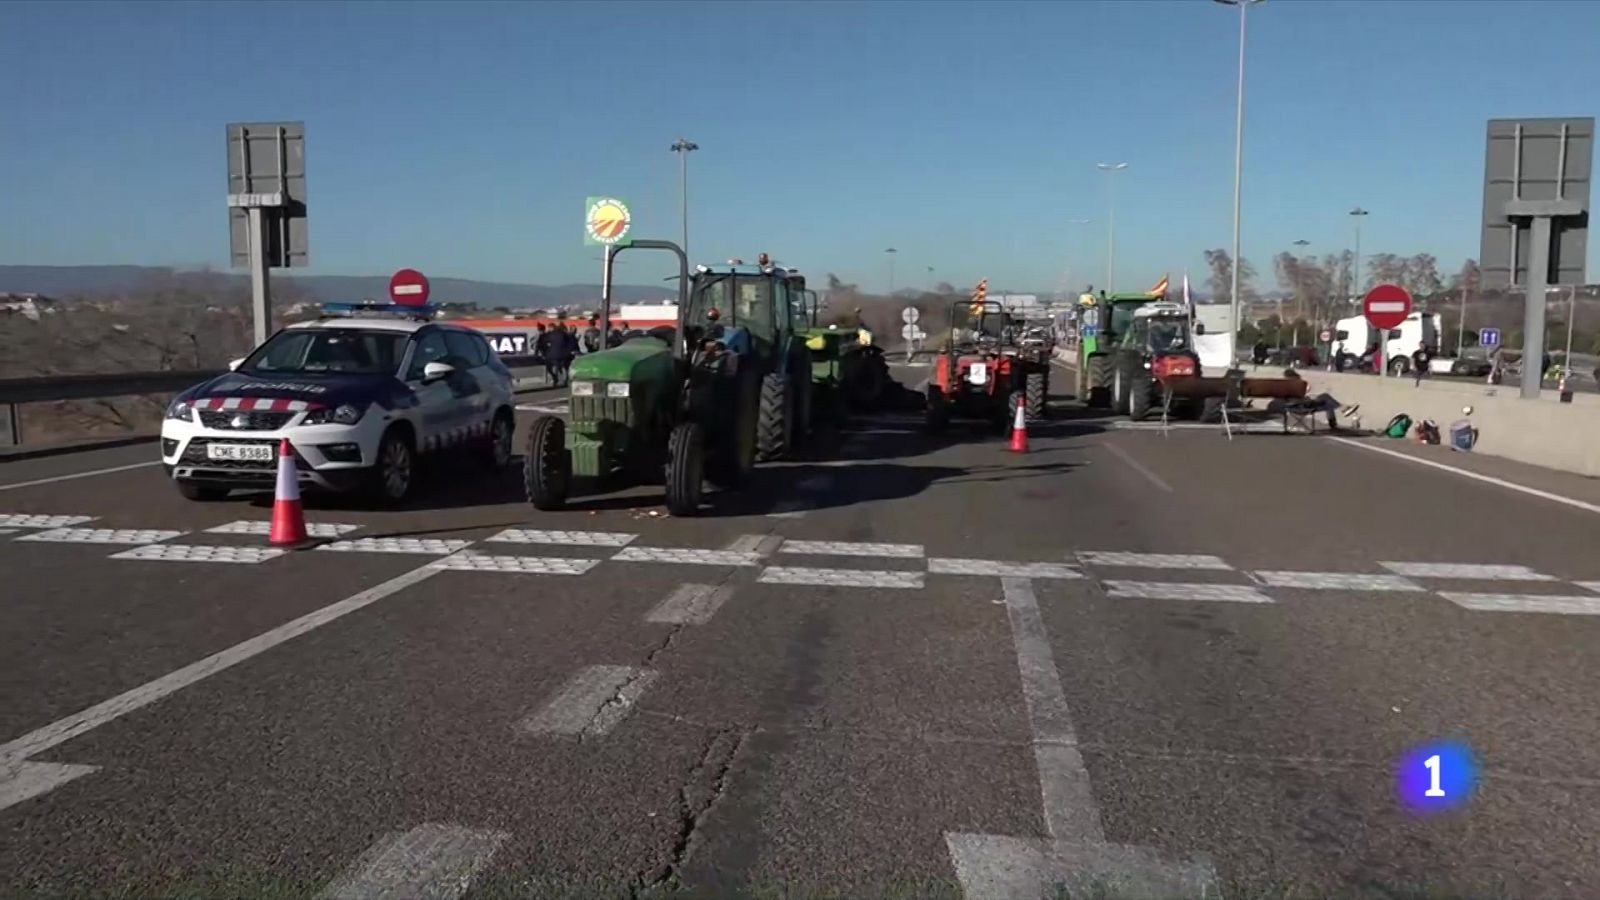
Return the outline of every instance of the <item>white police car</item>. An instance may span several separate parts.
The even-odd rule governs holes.
[[[167,410],[161,434],[162,463],[185,497],[195,500],[221,499],[232,489],[270,489],[274,484],[280,440],[289,439],[302,487],[337,491],[363,490],[379,501],[400,502],[410,493],[419,456],[450,450],[470,450],[491,470],[509,464],[514,430],[512,378],[482,335],[471,329],[433,320],[431,307],[340,304],[326,307],[346,313],[285,327],[224,374],[177,395]]]

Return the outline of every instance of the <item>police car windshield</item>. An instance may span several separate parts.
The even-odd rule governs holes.
[[[239,371],[251,373],[352,374],[394,374],[397,370],[409,335],[397,332],[348,329],[306,329],[280,332],[259,348],[239,367]]]

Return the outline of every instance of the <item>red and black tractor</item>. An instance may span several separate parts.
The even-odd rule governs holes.
[[[984,300],[957,302],[952,309],[950,336],[936,359],[934,372],[925,390],[925,424],[929,433],[941,432],[952,418],[982,421],[1002,434],[1013,423],[1015,407],[1024,403],[1031,377],[1037,383],[1047,365],[1017,351],[1015,324],[1007,315],[1001,302]]]

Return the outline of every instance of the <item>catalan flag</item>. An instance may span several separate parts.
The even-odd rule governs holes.
[[[983,278],[977,285],[972,295],[972,304],[970,310],[972,315],[977,316],[981,316],[985,307],[987,292],[987,279]]]
[[[1169,279],[1167,275],[1163,275],[1162,279],[1147,292],[1149,295],[1165,298],[1169,288]]]

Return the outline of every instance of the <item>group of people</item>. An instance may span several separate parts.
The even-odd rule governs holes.
[[[533,353],[543,361],[550,386],[558,387],[569,383],[571,361],[581,353],[593,353],[602,349],[602,332],[598,317],[591,317],[581,333],[573,326],[560,321],[548,328],[542,323],[537,325]],[[608,346],[615,346],[621,343],[628,330],[627,322],[619,322],[609,335]]]

